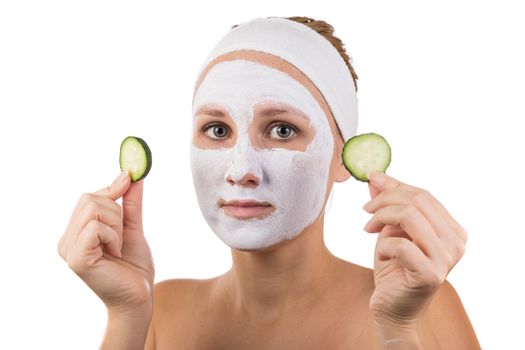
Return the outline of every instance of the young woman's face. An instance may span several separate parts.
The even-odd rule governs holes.
[[[334,134],[328,119],[316,98],[299,82],[284,72],[257,62],[240,59],[216,63],[206,74],[195,94],[193,109],[193,133],[190,158],[194,184],[200,208],[210,227],[229,247],[245,250],[259,250],[295,237],[318,218],[324,206],[328,185],[330,167],[334,154]],[[242,208],[226,205],[231,201],[257,201],[261,206],[249,208]]]

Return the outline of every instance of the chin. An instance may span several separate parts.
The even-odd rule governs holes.
[[[248,248],[230,248],[233,250],[242,251],[240,252],[261,253],[268,253],[273,251],[277,249],[282,246],[287,244],[294,240],[296,238],[294,238],[290,240],[284,239],[278,242],[266,247],[258,248],[252,248],[254,249]]]

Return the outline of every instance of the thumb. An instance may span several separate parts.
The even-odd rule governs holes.
[[[122,202],[123,212],[123,228],[130,230],[143,230],[142,221],[142,203],[143,193],[144,179],[130,184],[128,191],[124,194]]]
[[[113,182],[112,184],[97,191],[92,194],[94,194],[106,197],[111,199],[114,201],[121,197],[127,190],[129,186],[130,181],[130,177],[126,171],[122,171],[119,175]]]

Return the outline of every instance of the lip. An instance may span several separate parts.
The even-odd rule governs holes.
[[[225,201],[221,199],[219,202],[220,207],[225,206],[248,207],[265,206],[270,206],[272,205],[268,202],[260,202],[253,200],[237,200]]]
[[[219,206],[223,209],[226,215],[234,217],[240,219],[246,219],[256,217],[260,218],[267,215],[274,209],[272,205],[268,202],[260,202],[252,200],[239,200],[225,201],[221,199],[219,202]]]

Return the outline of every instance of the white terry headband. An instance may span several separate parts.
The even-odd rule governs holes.
[[[279,57],[289,62],[305,74],[316,86],[324,97],[332,113],[345,141],[356,134],[358,118],[357,97],[353,79],[343,59],[335,47],[325,38],[314,30],[301,23],[281,17],[271,17],[267,18],[259,18],[242,23],[232,29],[220,40],[206,59],[197,76],[200,77],[205,68],[218,56],[237,50],[253,50],[262,51]]]

